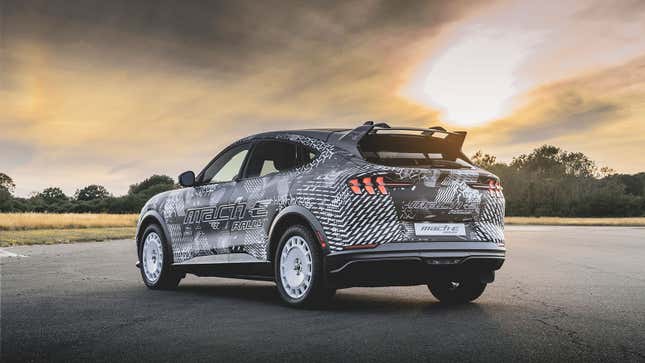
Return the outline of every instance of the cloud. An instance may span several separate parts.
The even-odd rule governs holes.
[[[473,129],[471,141],[476,143],[484,150],[495,150],[508,158],[514,155],[519,147],[527,150],[545,143],[550,143],[564,146],[571,150],[582,151],[592,156],[606,165],[626,171],[642,171],[645,167],[637,152],[645,143],[645,61],[645,57],[639,57],[624,64],[593,72],[577,77],[542,86],[524,95],[521,102],[523,106],[518,108],[508,117],[496,121],[482,127]]]
[[[300,2],[250,2],[8,1],[2,3],[3,38],[0,60],[0,125],[6,138],[31,147],[36,156],[28,161],[0,161],[0,168],[18,179],[21,190],[38,190],[51,185],[62,185],[68,193],[85,184],[100,183],[116,194],[126,192],[128,185],[153,173],[175,174],[186,169],[200,169],[217,151],[237,138],[265,130],[327,126],[353,126],[367,119],[387,119],[424,124],[437,123],[437,112],[391,95],[403,80],[401,74],[407,58],[420,56],[443,26],[478,8],[470,2],[400,2],[375,1],[304,4]],[[46,178],[32,178],[36,170],[48,170]]]
[[[514,32],[548,34],[552,42],[532,44],[529,61],[508,72],[522,92],[510,116],[471,130],[467,146],[509,158],[545,142],[558,143],[572,150],[584,151],[605,164],[623,171],[645,169],[641,161],[631,155],[643,145],[643,58],[621,66],[614,66],[645,51],[641,43],[642,7],[625,1],[607,10],[607,19],[592,10],[598,3],[569,1],[561,7],[524,2],[489,1],[333,1],[329,2],[269,1],[63,1],[5,0],[0,3],[0,153],[0,170],[14,177],[20,195],[59,184],[69,194],[86,184],[102,184],[115,194],[125,193],[129,185],[155,173],[174,175],[186,169],[200,170],[220,149],[238,138],[266,130],[321,127],[352,127],[366,120],[381,120],[400,125],[429,126],[444,123],[437,109],[401,97],[398,91],[413,79],[417,66],[440,56],[444,45],[461,41],[448,31],[469,24],[460,34],[465,40],[491,23],[509,35],[509,43],[525,38],[512,38]],[[611,54],[597,62],[590,54]]]

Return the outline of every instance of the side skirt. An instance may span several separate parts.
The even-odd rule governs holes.
[[[179,272],[193,274],[202,277],[216,277],[235,278],[265,281],[274,281],[274,276],[272,264],[268,262],[231,262],[227,263],[214,263],[210,264],[206,263],[192,264],[183,263],[173,265],[173,269]]]

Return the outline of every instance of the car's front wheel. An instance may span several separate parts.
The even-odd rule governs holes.
[[[285,231],[280,241],[274,258],[276,282],[279,293],[283,300],[293,306],[304,306],[326,302],[334,294],[335,290],[326,287],[324,281],[321,250],[309,228],[301,225],[295,225]]]
[[[156,224],[152,224],[145,229],[140,246],[139,257],[140,255],[140,271],[144,282],[146,286],[152,289],[172,289],[177,287],[182,277],[180,274],[172,270],[171,265],[171,250],[160,227]]]
[[[474,277],[470,277],[468,278],[462,278],[454,280],[449,279],[445,279],[431,282],[428,287],[433,296],[438,299],[441,303],[450,304],[460,304],[469,302],[475,300],[483,294],[487,284]]]

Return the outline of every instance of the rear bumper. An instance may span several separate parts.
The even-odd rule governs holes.
[[[493,278],[493,271],[498,270],[504,264],[506,249],[490,242],[407,242],[405,243],[388,243],[369,249],[352,250],[337,252],[325,256],[325,268],[329,285],[334,287],[411,285],[426,284],[435,279],[477,274],[483,281],[492,282]]]

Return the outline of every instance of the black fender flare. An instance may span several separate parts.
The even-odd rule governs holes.
[[[167,228],[165,221],[159,212],[155,210],[151,209],[142,214],[139,218],[136,229],[135,240],[136,245],[137,249],[137,256],[139,252],[139,245],[142,231],[141,229],[143,221],[151,217],[156,220],[157,224],[161,227],[166,239],[168,243],[168,246],[171,250],[171,258],[172,256],[172,243],[171,236]]]
[[[324,230],[322,225],[314,215],[311,211],[301,206],[296,205],[292,205],[283,209],[274,217],[269,229],[267,235],[269,242],[267,245],[267,249],[270,249],[271,244],[270,241],[271,241],[277,225],[279,224],[281,220],[289,215],[295,214],[305,219],[313,230],[314,234],[320,233],[320,235],[327,243],[327,238]]]

